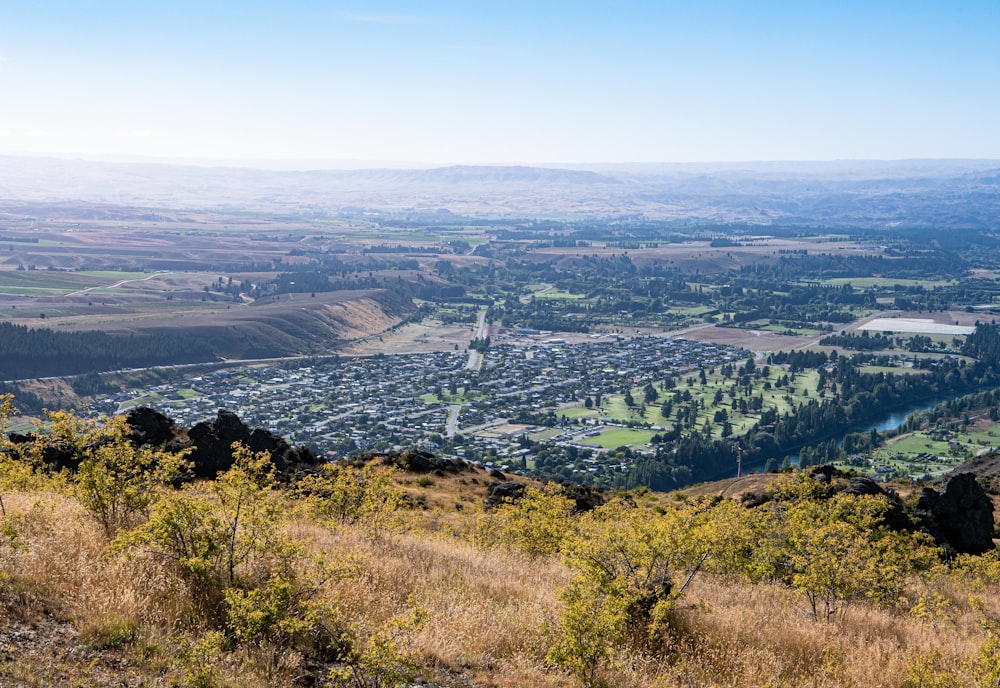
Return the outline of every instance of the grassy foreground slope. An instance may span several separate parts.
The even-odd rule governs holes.
[[[509,479],[470,465],[384,457],[281,477],[268,455],[235,447],[233,467],[212,481],[184,481],[185,459],[163,447],[136,446],[121,418],[96,425],[56,413],[48,430],[19,445],[4,444],[0,465],[0,686],[101,685],[154,686],[404,686],[418,679],[440,686],[994,686],[999,675],[1000,560],[994,552],[944,561],[928,536],[893,526],[897,508],[884,496],[855,496],[803,474],[760,483],[755,500],[671,496],[644,491],[585,500],[556,486]],[[45,465],[55,448],[78,461],[76,469],[55,473]]]

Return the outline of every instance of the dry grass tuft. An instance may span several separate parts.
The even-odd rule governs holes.
[[[0,545],[0,601],[9,612],[0,626],[0,646],[27,628],[48,642],[19,648],[16,663],[0,664],[0,685],[106,684],[116,672],[138,677],[133,685],[239,685],[244,688],[293,686],[306,671],[323,678],[326,669],[295,651],[279,651],[267,642],[238,645],[202,621],[184,583],[156,558],[111,553],[100,527],[73,499],[57,493],[4,493],[6,511],[18,523],[19,546]],[[894,611],[857,604],[828,624],[810,620],[804,598],[784,585],[744,583],[702,572],[672,611],[661,654],[655,658],[629,647],[617,648],[599,677],[606,685],[636,688],[788,686],[913,688],[934,685],[975,686],[972,663],[984,640],[982,618],[1000,612],[1000,592],[995,585],[976,585],[944,573],[913,584],[910,601]],[[444,520],[456,527],[424,529],[434,515],[421,513],[418,527],[404,532],[379,532],[364,524],[330,525],[296,515],[285,524],[287,534],[304,545],[300,578],[321,581],[321,596],[331,601],[345,628],[382,629],[417,608],[424,622],[406,635],[406,647],[418,660],[425,678],[446,687],[470,686],[571,688],[577,680],[545,663],[562,609],[558,591],[569,583],[570,572],[558,557],[533,557],[513,551],[484,549],[446,532],[473,532],[478,510],[471,507],[459,514],[449,510]],[[909,611],[917,600],[929,600],[917,615]]]
[[[912,668],[923,658],[935,656],[939,670],[950,673],[954,685],[974,685],[968,671],[968,658],[974,656],[983,637],[971,613],[961,616],[955,626],[942,633],[941,626],[914,618],[902,612],[855,605],[833,623],[817,623],[808,618],[802,598],[780,585],[748,585],[705,575],[691,587],[688,606],[676,612],[676,656],[668,675],[678,685],[755,686],[814,686],[825,688],[856,686],[904,687]]]
[[[557,611],[556,589],[566,582],[567,574],[560,562],[541,560],[504,552],[478,549],[465,541],[407,534],[387,535],[374,540],[362,528],[342,528],[334,532],[298,524],[295,528],[296,535],[309,534],[313,548],[356,562],[355,573],[339,580],[335,586],[349,614],[368,617],[385,622],[415,605],[426,614],[426,621],[414,640],[414,650],[430,664],[456,670],[485,667],[494,670],[514,660],[522,669],[530,659],[538,667],[548,648],[547,629],[551,628]]]

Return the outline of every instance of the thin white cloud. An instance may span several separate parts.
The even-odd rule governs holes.
[[[397,25],[426,25],[434,23],[432,19],[428,17],[417,15],[400,14],[390,13],[352,13],[345,12],[337,14],[338,17],[346,21],[374,24]]]
[[[13,133],[9,130],[5,129],[0,129],[0,137],[8,137]]]
[[[47,136],[47,132],[43,130],[29,130],[24,135],[30,138],[38,138]]]
[[[145,130],[130,130],[126,131],[120,131],[115,134],[119,138],[136,139],[148,138],[151,135],[149,131]]]

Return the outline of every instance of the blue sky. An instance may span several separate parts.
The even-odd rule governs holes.
[[[0,152],[219,159],[328,159],[441,163],[546,163],[945,158],[1000,158],[1000,3],[994,1],[754,1],[746,0],[571,2],[540,0],[371,2],[287,0],[173,0],[96,0],[68,2],[0,0]]]

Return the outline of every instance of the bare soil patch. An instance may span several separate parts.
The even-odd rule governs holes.
[[[750,330],[710,326],[686,331],[677,335],[678,337],[694,341],[710,342],[745,348],[752,351],[776,351],[800,348],[808,345],[816,339],[811,336],[786,336],[774,332],[761,330]]]
[[[475,327],[467,325],[456,325],[448,326],[430,323],[411,323],[390,331],[384,331],[369,335],[350,343],[339,350],[343,354],[410,353],[421,353],[442,351],[465,350],[475,333]]]

